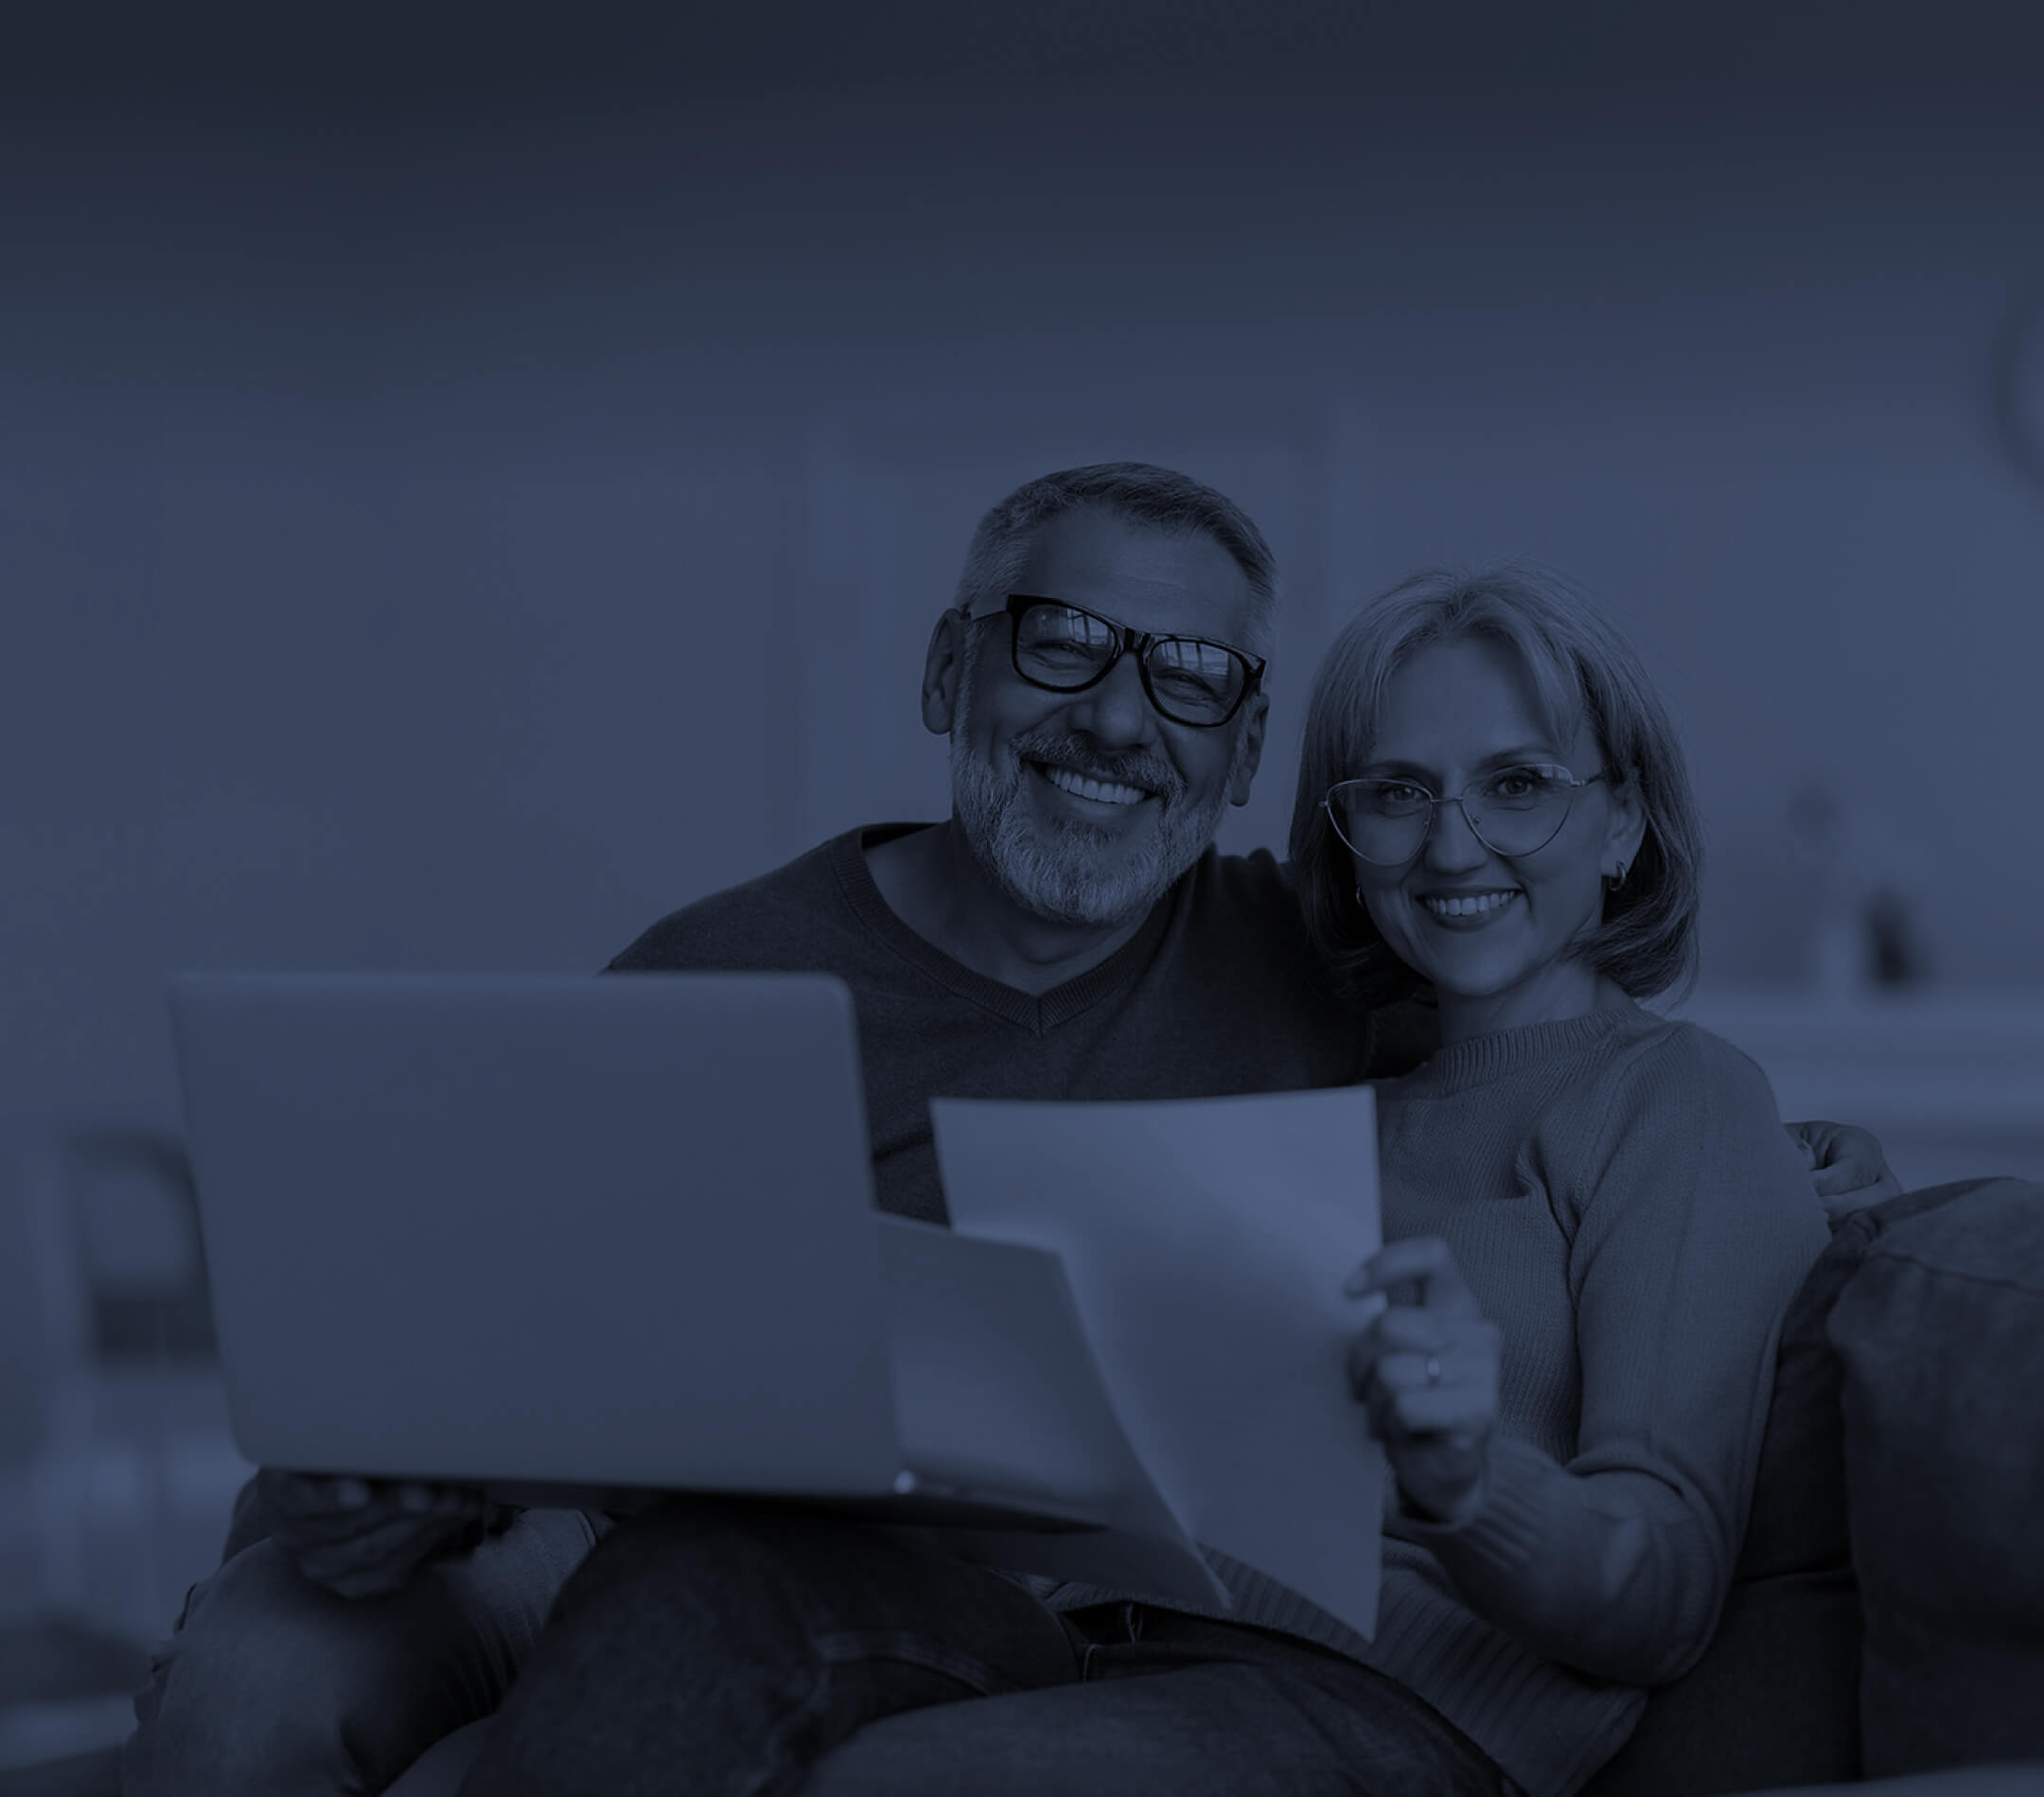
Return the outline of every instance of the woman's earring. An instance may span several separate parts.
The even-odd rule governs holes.
[[[1365,902],[1359,883],[1354,889],[1354,896],[1356,905],[1360,907],[1365,907]]]
[[[1614,873],[1606,877],[1607,891],[1615,892],[1622,888],[1628,872],[1628,864],[1622,860],[1618,864]]]

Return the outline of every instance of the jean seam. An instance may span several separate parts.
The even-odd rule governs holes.
[[[1006,1695],[1028,1688],[1000,1675],[978,1658],[943,1647],[919,1634],[905,1632],[879,1633],[837,1631],[816,1637],[816,1650],[828,1667],[877,1659],[918,1666],[953,1679],[982,1696]]]

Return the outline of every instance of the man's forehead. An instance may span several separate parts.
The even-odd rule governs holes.
[[[1227,551],[1203,531],[1169,531],[1125,520],[1097,510],[1081,510],[1053,519],[1037,532],[1017,573],[1015,590],[1065,601],[1106,613],[1137,628],[1195,634],[1240,642],[1247,633],[1256,600],[1247,576]]]

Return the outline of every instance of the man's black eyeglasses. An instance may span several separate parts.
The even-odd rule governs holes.
[[[1004,614],[1011,622],[1011,654],[1015,672],[1028,682],[1045,690],[1066,693],[1084,691],[1104,679],[1124,653],[1135,653],[1145,693],[1159,714],[1174,722],[1200,729],[1225,725],[1259,685],[1268,663],[1227,645],[1201,638],[1144,632],[1066,602],[1025,594],[1009,594],[1003,614],[988,613],[974,622]]]

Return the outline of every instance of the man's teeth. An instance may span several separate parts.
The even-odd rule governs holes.
[[[1129,804],[1140,802],[1150,795],[1141,789],[1084,777],[1062,767],[1046,766],[1042,769],[1048,779],[1062,789],[1080,797],[1113,804]]]
[[[1449,898],[1428,897],[1419,901],[1435,915],[1444,917],[1462,917],[1474,916],[1496,910],[1519,895],[1514,890],[1487,893],[1479,896],[1459,896]]]

